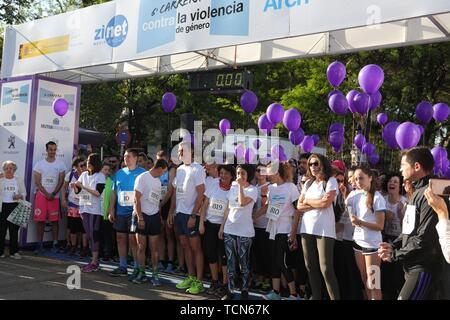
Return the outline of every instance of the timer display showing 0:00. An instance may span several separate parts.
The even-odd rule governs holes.
[[[219,87],[230,87],[235,86],[237,87],[242,86],[243,82],[243,74],[241,73],[229,73],[225,74],[218,74],[216,77],[216,86]]]

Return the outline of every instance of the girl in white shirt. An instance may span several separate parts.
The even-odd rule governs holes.
[[[356,259],[363,283],[366,285],[366,293],[369,300],[381,300],[381,284],[380,261],[377,252],[379,245],[382,241],[381,231],[383,230],[385,217],[386,206],[384,198],[376,189],[376,182],[369,167],[358,167],[355,172],[355,181],[359,190],[351,192],[346,200],[347,208],[349,212],[351,221],[355,228],[353,237],[355,242],[354,248]]]
[[[224,220],[219,231],[219,238],[224,239],[225,247],[225,252],[227,257],[228,285],[227,299],[232,299],[235,286],[236,270],[237,262],[240,265],[243,282],[241,292],[241,299],[248,299],[248,293],[250,282],[250,251],[253,238],[255,234],[252,217],[253,207],[257,199],[257,190],[254,186],[250,184],[254,176],[254,168],[250,165],[239,165],[237,168],[237,180],[233,183],[228,195],[228,206],[224,216]]]
[[[340,299],[339,288],[333,265],[334,255],[334,243],[336,238],[335,221],[335,217],[332,205],[336,195],[337,185],[336,179],[332,176],[331,165],[328,159],[320,154],[312,154],[308,160],[308,175],[314,178],[306,182],[299,199],[297,208],[303,215],[301,225],[302,245],[311,287],[313,300],[320,300],[322,297],[322,282],[320,273],[321,271],[326,284],[328,293],[331,300],[336,300]]]

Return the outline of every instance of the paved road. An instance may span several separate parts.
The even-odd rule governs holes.
[[[39,299],[50,300],[54,299],[71,300],[83,300],[87,299],[102,300],[115,300],[144,299],[159,300],[163,299],[180,300],[204,300],[209,298],[206,294],[193,296],[175,288],[175,284],[180,278],[165,276],[162,287],[153,287],[150,283],[139,285],[128,282],[126,278],[113,278],[108,275],[108,271],[112,270],[113,266],[101,264],[102,270],[97,272],[86,274],[81,273],[81,289],[68,290],[66,283],[70,275],[66,271],[70,265],[82,265],[82,261],[76,261],[48,256],[35,256],[30,253],[24,253],[21,260],[15,260],[11,258],[0,258],[0,299]]]

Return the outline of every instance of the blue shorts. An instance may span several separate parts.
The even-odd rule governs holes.
[[[355,252],[358,252],[364,254],[362,255],[367,255],[376,254],[378,250],[378,248],[367,248],[359,246],[355,241],[353,244],[353,248]]]
[[[137,228],[136,231],[139,235],[150,236],[155,236],[160,234],[161,230],[161,220],[160,215],[159,213],[151,215],[148,215],[144,213],[142,213],[144,220],[144,225],[145,223],[144,229],[141,229]]]
[[[113,225],[114,230],[119,233],[125,233],[129,234],[135,232],[131,232],[132,217],[132,213],[127,215],[116,215],[115,218]]]
[[[192,237],[198,236],[199,234],[199,227],[200,217],[196,216],[195,228],[188,228],[188,221],[191,216],[192,215],[181,213],[177,213],[174,218],[174,226],[175,224],[177,234],[181,236]]]

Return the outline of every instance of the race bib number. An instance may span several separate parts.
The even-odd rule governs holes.
[[[82,206],[91,206],[92,204],[92,195],[89,193],[85,191],[82,191],[79,195],[79,204]]]
[[[160,192],[156,192],[152,190],[151,192],[150,190],[149,196],[148,198],[151,203],[158,206],[159,205],[161,193]]]
[[[176,191],[177,200],[178,199],[180,199],[185,197],[185,191],[183,187],[184,186],[177,186]]]
[[[15,194],[17,193],[17,189],[16,186],[12,185],[8,185],[10,186],[4,186],[4,190],[3,188],[4,193]]]
[[[50,176],[48,176],[43,178],[43,186],[47,191],[52,192],[56,186],[57,181],[56,177]]]
[[[222,200],[218,199],[211,199],[209,206],[208,213],[214,216],[224,217],[224,214],[226,206],[226,202]]]
[[[268,211],[267,209],[266,217],[272,220],[277,221],[279,217],[280,216],[285,203],[285,196],[277,195],[273,196],[271,196],[269,200]]]
[[[119,195],[119,202],[120,206],[125,207],[133,206],[134,204],[134,191],[121,191]]]
[[[354,232],[354,239],[357,240],[364,240],[364,229],[362,227],[356,226],[355,225]]]
[[[397,235],[400,233],[401,228],[400,221],[397,219],[393,219],[395,220],[391,220],[387,221],[386,226],[386,230],[384,231],[388,234]]]
[[[165,197],[167,193],[168,189],[168,187],[166,186],[161,186],[161,199],[162,201]]]
[[[412,205],[407,205],[407,208],[404,216],[403,223],[402,233],[408,235],[414,230],[415,224],[416,211],[416,207]]]

